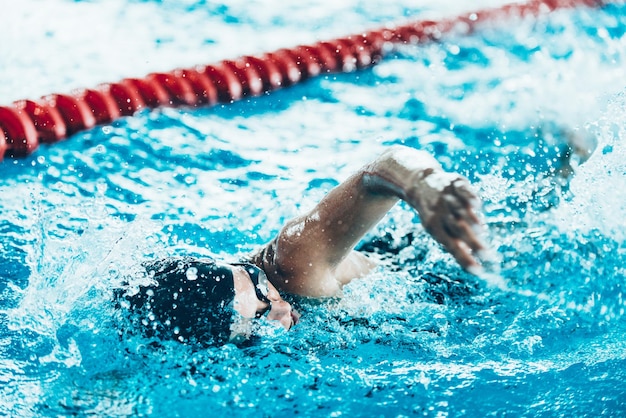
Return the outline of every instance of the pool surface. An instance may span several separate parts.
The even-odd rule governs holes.
[[[623,3],[600,8],[557,11],[548,16],[487,26],[469,36],[447,36],[440,43],[402,47],[376,67],[358,72],[320,77],[268,95],[210,108],[145,111],[48,146],[23,159],[4,159],[0,170],[0,416],[204,416],[271,417],[294,416],[623,416],[626,412],[626,69],[626,7]],[[112,302],[113,294],[146,259],[177,254],[208,255],[229,260],[245,254],[274,237],[284,221],[311,207],[330,189],[394,143],[431,151],[448,170],[459,171],[470,179],[483,200],[489,240],[499,257],[493,276],[478,278],[462,271],[422,229],[415,214],[399,203],[360,246],[366,251],[381,239],[390,248],[380,268],[366,279],[348,285],[342,300],[301,304],[302,321],[289,333],[259,320],[255,344],[241,349],[232,345],[197,350],[172,341],[159,344],[120,329],[121,315]],[[353,33],[401,20],[449,16],[468,9],[454,2],[394,1],[301,2],[291,7],[271,0],[228,2],[123,0],[54,2],[12,4],[0,51],[0,99],[4,103],[164,70],[205,63]],[[574,176],[560,178],[567,155],[566,138],[573,135],[598,142],[587,162],[575,154],[569,161]],[[495,1],[478,1],[473,8],[503,4]]]

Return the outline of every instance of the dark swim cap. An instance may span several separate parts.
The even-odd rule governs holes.
[[[230,327],[234,311],[231,303],[235,297],[233,274],[229,267],[217,265],[213,259],[199,259],[191,257],[171,257],[144,265],[147,273],[152,276],[155,283],[149,286],[140,286],[138,294],[122,296],[130,303],[131,317],[148,337],[156,337],[184,342],[196,342],[204,346],[226,343],[230,336]]]

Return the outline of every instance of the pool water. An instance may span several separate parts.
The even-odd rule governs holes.
[[[0,416],[371,416],[622,416],[626,411],[626,223],[626,6],[619,4],[602,8],[559,11],[535,20],[519,20],[486,26],[470,36],[448,36],[439,44],[403,47],[375,68],[355,73],[321,77],[271,95],[208,109],[161,109],[100,126],[18,160],[7,159],[0,164]],[[259,320],[255,344],[243,349],[230,345],[199,350],[172,341],[159,344],[123,331],[111,295],[149,258],[177,254],[209,255],[229,260],[245,254],[272,238],[285,220],[313,206],[328,190],[394,143],[432,151],[446,168],[468,176],[483,199],[489,239],[499,258],[491,276],[478,278],[462,271],[422,229],[415,214],[399,203],[361,245],[365,251],[381,239],[390,249],[374,274],[347,287],[341,300],[301,303],[302,321],[289,333]],[[450,16],[464,9],[454,2],[352,1],[329,4],[307,1],[289,7],[272,1],[218,3],[124,0],[86,2],[58,0],[35,6],[25,2],[13,7],[1,49],[0,92],[3,103],[108,81],[324,39],[410,18]],[[556,175],[563,163],[568,133],[596,139],[596,150],[586,162],[573,155],[571,162],[575,174],[565,182]],[[502,3],[481,1],[471,7]]]

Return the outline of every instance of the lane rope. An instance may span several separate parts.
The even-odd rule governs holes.
[[[152,109],[162,106],[213,106],[219,103],[228,103],[252,96],[258,96],[322,74],[354,71],[374,65],[393,50],[393,44],[421,44],[440,40],[443,35],[451,33],[469,34],[480,24],[514,18],[537,17],[559,9],[579,7],[602,7],[611,0],[531,0],[525,3],[514,3],[495,8],[480,10],[437,21],[423,20],[369,31],[336,39],[282,49],[257,56],[245,56],[216,63],[162,73],[152,73],[143,78],[127,78],[117,82],[100,84],[94,88],[79,89],[67,94],[51,94],[36,100],[18,100],[8,106],[0,106],[0,162],[6,156],[16,158],[27,156],[36,150],[40,143],[56,143],[74,134],[134,113],[146,108]]]

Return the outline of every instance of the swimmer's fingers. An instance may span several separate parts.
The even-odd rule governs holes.
[[[428,232],[446,248],[446,249],[459,263],[465,269],[480,266],[481,255],[486,251],[487,247],[482,238],[484,233],[484,226],[479,222],[477,214],[473,210],[462,205],[453,205],[445,204],[441,211],[434,217],[425,226]]]
[[[480,228],[482,224],[478,215],[480,206],[478,202],[460,200],[448,195],[443,197],[446,212],[452,217],[449,222],[452,223],[462,221],[470,225]]]
[[[483,228],[481,224],[472,222],[472,223],[467,222],[467,220],[458,218],[452,214],[450,214],[443,219],[444,224],[443,226],[449,236],[463,241],[473,253],[478,253],[486,249],[486,245],[482,238],[483,232]]]
[[[459,238],[467,242],[474,251],[478,250],[484,247],[480,238],[484,233],[484,227],[480,219],[481,205],[480,201],[476,195],[471,189],[469,182],[462,177],[451,184],[445,191],[442,196],[442,201],[446,215],[441,218],[445,226],[452,236]]]
[[[456,239],[451,241],[451,242],[446,248],[450,253],[456,260],[463,269],[468,270],[476,270],[477,268],[481,268],[481,265],[474,256],[472,252],[464,241]]]
[[[467,270],[473,268],[480,267],[480,264],[474,256],[471,248],[465,241],[446,232],[438,233],[435,231],[431,231],[431,233],[455,259],[459,264],[462,267]],[[440,228],[444,229],[443,224]]]
[[[464,219],[469,223],[480,223],[477,213],[481,210],[480,198],[474,193],[468,180],[462,177],[458,177],[444,190],[443,197],[451,210],[453,212],[459,217]]]

